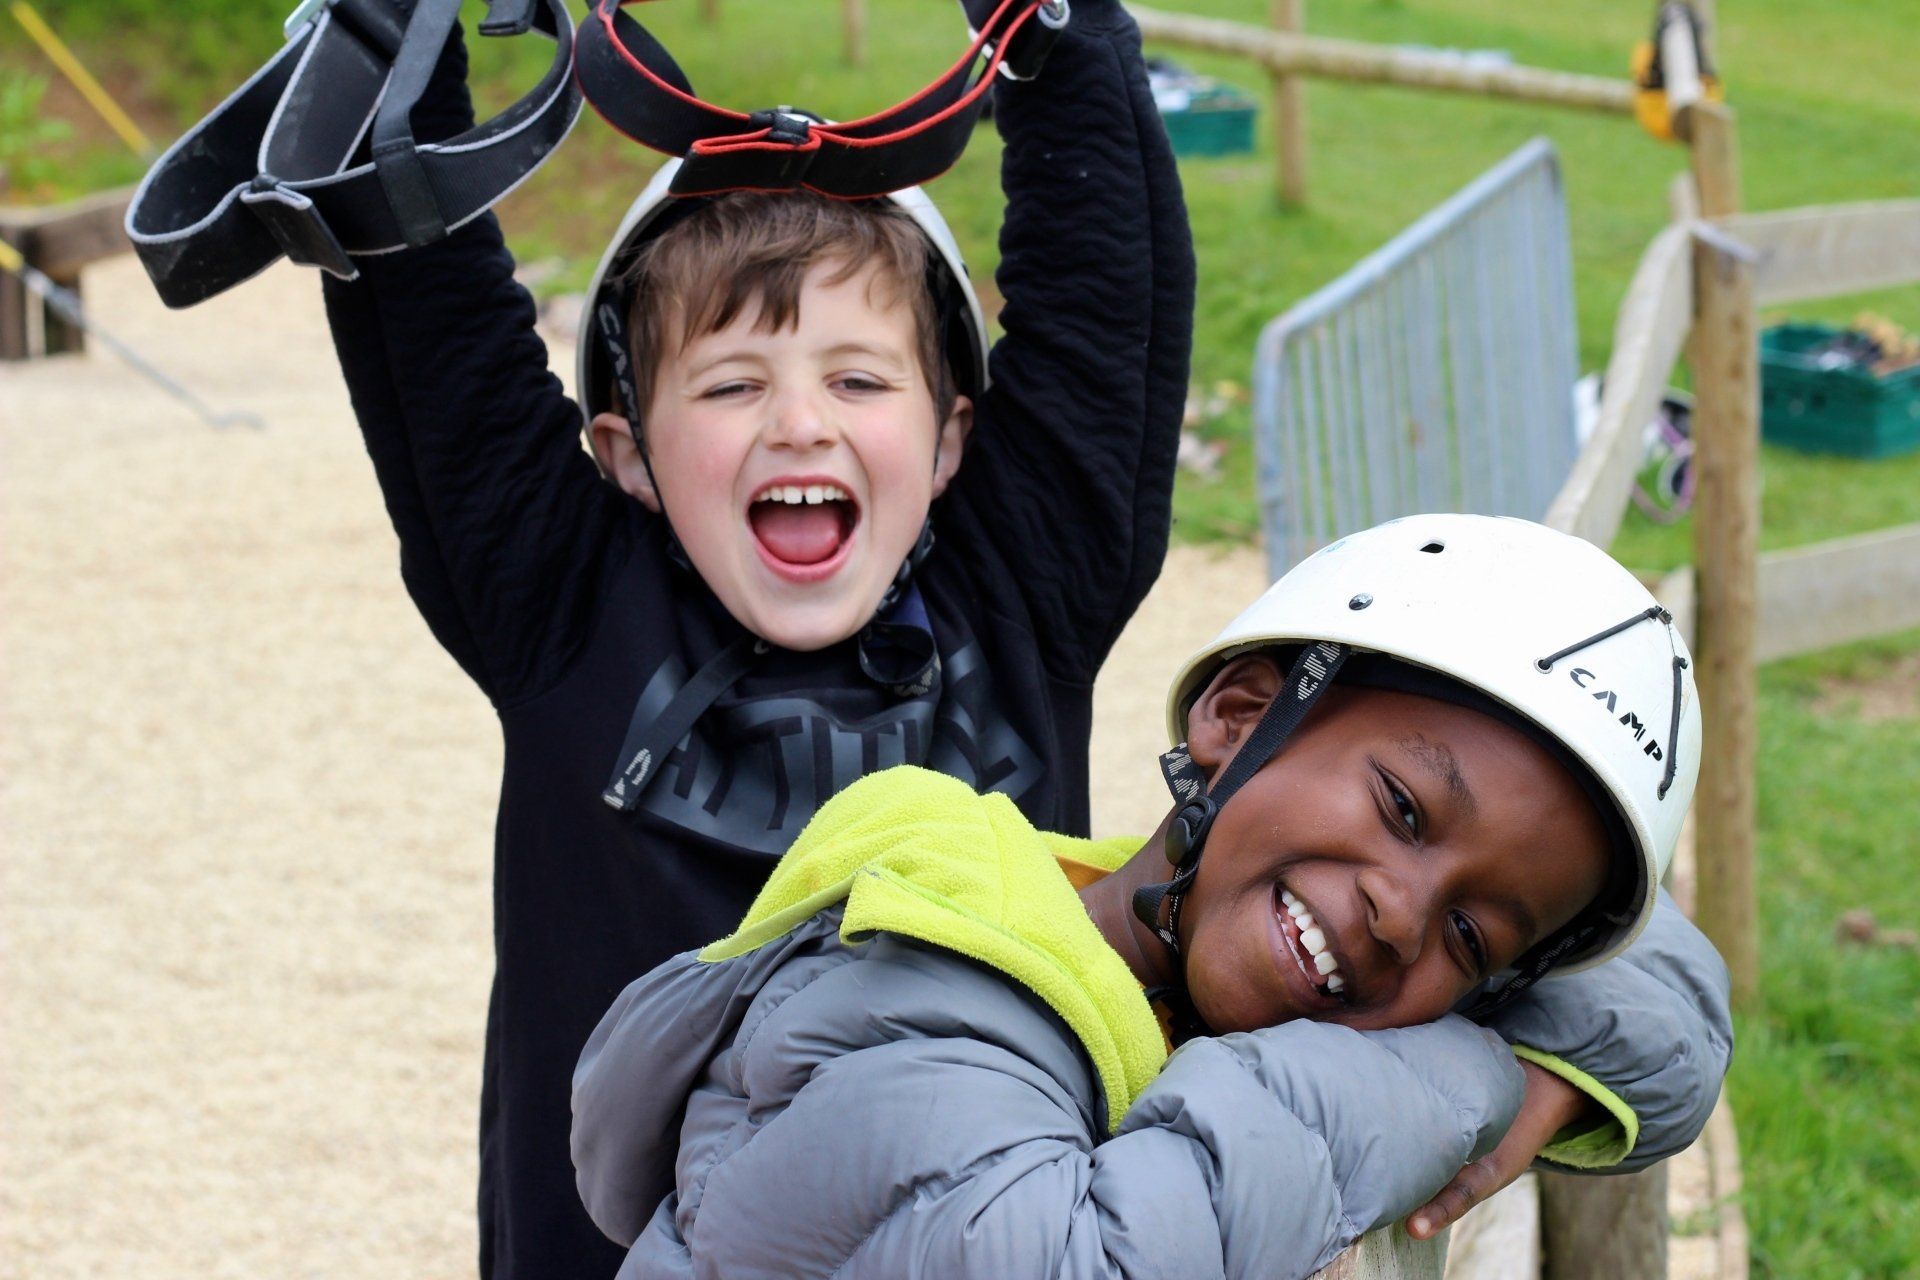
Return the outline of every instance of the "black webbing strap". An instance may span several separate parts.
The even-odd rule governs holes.
[[[484,211],[533,172],[569,132],[581,105],[570,72],[574,33],[563,0],[493,0],[481,33],[508,37],[537,27],[556,42],[555,56],[541,82],[508,109],[454,139],[416,146],[407,117],[424,89],[458,13],[457,0],[318,0],[302,6],[288,22],[289,40],[259,71],[161,156],[142,182],[127,213],[128,236],[165,303],[187,307],[254,276],[282,255],[350,280],[358,273],[352,256],[388,252],[441,237]]]
[[[635,707],[614,770],[603,791],[603,802],[624,813],[633,809],[670,751],[684,739],[702,714],[769,650],[766,642],[748,634],[736,640],[701,667],[656,717],[648,714],[644,695]]]
[[[928,181],[949,169],[963,151],[996,73],[1028,77],[1038,70],[1068,14],[1063,0],[967,0],[965,6],[974,39],[948,70],[906,101],[873,116],[830,125],[788,108],[742,113],[698,99],[684,73],[656,38],[623,10],[636,0],[597,0],[580,27],[575,60],[576,76],[587,100],[615,129],[650,148],[685,158],[671,189],[678,196],[710,195],[733,190],[807,190],[847,199],[879,196]]]
[[[1352,651],[1345,645],[1316,641],[1304,647],[1291,666],[1281,690],[1269,704],[1216,783],[1203,794],[1194,794],[1202,777],[1183,744],[1162,757],[1162,767],[1173,795],[1181,804],[1169,828],[1165,843],[1167,856],[1177,872],[1170,881],[1136,887],[1131,901],[1136,917],[1149,926],[1176,957],[1181,955],[1177,923],[1185,894],[1196,877],[1206,838],[1222,806],[1277,755],[1322,695]]]

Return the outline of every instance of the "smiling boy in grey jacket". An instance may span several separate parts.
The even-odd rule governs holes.
[[[1150,840],[1091,842],[1039,834],[1005,800],[913,768],[866,778],[819,811],[733,936],[666,964],[629,987],[595,1031],[575,1075],[573,1154],[588,1212],[628,1253],[622,1276],[1307,1276],[1368,1229],[1409,1213],[1503,1135],[1521,1101],[1523,1061],[1575,1084],[1588,1102],[1542,1154],[1568,1168],[1639,1168],[1686,1145],[1710,1111],[1730,1052],[1724,967],[1656,890],[1692,792],[1701,738],[1685,647],[1633,577],[1588,545],[1521,521],[1439,516],[1398,521],[1330,546],[1289,574],[1185,668],[1171,695],[1173,813]]]

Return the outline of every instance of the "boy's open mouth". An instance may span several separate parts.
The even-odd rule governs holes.
[[[1344,1006],[1353,1004],[1353,992],[1346,977],[1342,974],[1325,933],[1303,901],[1276,881],[1274,907],[1289,954],[1309,987],[1332,1006]]]
[[[795,478],[774,481],[762,487],[748,504],[747,519],[762,557],[775,572],[794,581],[817,581],[831,575],[844,558],[861,513],[845,487],[824,478]]]

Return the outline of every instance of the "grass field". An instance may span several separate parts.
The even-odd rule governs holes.
[[[1913,773],[1920,760],[1920,633],[1769,668],[1763,674],[1761,801],[1766,1011],[1743,1021],[1732,1087],[1745,1145],[1749,1217],[1759,1274],[1786,1277],[1902,1276],[1920,1269],[1920,1162],[1909,1136],[1920,1127],[1920,953],[1893,948],[1843,950],[1833,940],[1837,914],[1869,905],[1892,927],[1920,927]],[[1258,329],[1531,135],[1549,134],[1561,152],[1570,198],[1583,364],[1598,367],[1610,346],[1613,316],[1642,248],[1666,219],[1665,188],[1685,159],[1620,119],[1384,89],[1314,83],[1308,92],[1312,199],[1302,211],[1274,206],[1264,118],[1259,155],[1183,166],[1201,266],[1195,382],[1245,381]],[[1722,0],[1719,49],[1730,98],[1740,112],[1746,203],[1756,209],[1920,194],[1920,94],[1913,77],[1915,1]],[[858,73],[840,65],[836,7],[721,0],[723,23],[706,29],[686,1],[645,10],[705,96],[749,108],[790,101],[846,117],[895,100],[951,57],[958,24],[936,0],[871,0],[873,66]],[[69,0],[54,18],[160,134],[195,117],[274,47],[282,3],[256,0]],[[1619,75],[1651,6],[1607,0],[1518,5],[1490,0],[1320,0],[1309,12],[1313,31],[1384,41],[1508,49],[1521,63]],[[655,163],[588,115],[564,152],[502,211],[523,258],[561,258],[553,288],[577,287],[626,203]],[[1920,457],[1862,464],[1765,450],[1763,546],[1784,546],[1920,519]],[[1244,540],[1255,530],[1247,415],[1242,408],[1207,427],[1228,451],[1220,481],[1184,480],[1176,503],[1180,538]],[[935,192],[982,279],[995,264],[997,142],[988,130]],[[46,106],[75,125],[33,177],[43,196],[130,179],[138,170],[57,86]],[[525,40],[481,50],[476,78],[496,106],[535,77],[546,49]],[[1614,550],[1636,568],[1661,569],[1689,559],[1688,529],[1656,526],[1631,513]],[[1843,320],[1866,307],[1920,329],[1920,288],[1793,309],[1797,316]],[[1168,7],[1260,22],[1266,0],[1168,0]],[[0,17],[0,75],[37,68],[32,53]],[[1260,78],[1230,59],[1187,59],[1263,97]]]

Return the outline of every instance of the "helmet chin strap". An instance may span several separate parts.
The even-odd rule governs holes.
[[[1174,1011],[1176,1039],[1206,1032],[1205,1026],[1187,995],[1184,977],[1185,956],[1179,935],[1179,919],[1184,900],[1198,873],[1200,860],[1211,828],[1225,804],[1261,769],[1276,757],[1315,703],[1321,698],[1351,651],[1345,645],[1317,642],[1307,645],[1292,664],[1282,688],[1262,714],[1248,738],[1210,789],[1184,742],[1161,756],[1162,771],[1175,800],[1180,803],[1165,837],[1165,853],[1176,874],[1168,881],[1141,886],[1132,895],[1134,915],[1151,929],[1170,954],[1179,976],[1174,983],[1148,991],[1150,999],[1165,1000]]]

